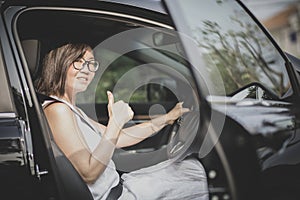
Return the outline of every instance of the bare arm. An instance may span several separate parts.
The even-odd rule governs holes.
[[[131,108],[123,102],[118,102],[115,104],[110,101],[109,106],[117,111],[116,113],[120,112],[125,113],[125,115],[120,115],[116,118],[112,115],[109,120],[108,124],[102,137],[99,143],[93,152],[90,152],[84,141],[84,139],[76,121],[74,114],[67,105],[60,103],[54,103],[45,108],[45,113],[54,137],[55,141],[65,154],[82,177],[87,183],[93,183],[102,174],[109,162],[112,156],[121,130],[120,126],[132,118],[133,113],[127,112],[121,112],[128,109]],[[115,124],[116,120],[119,124]]]
[[[146,122],[126,128],[121,130],[121,132],[117,142],[116,147],[119,148],[130,146],[138,143],[152,135],[160,130],[168,124],[171,124],[179,117],[184,113],[189,111],[188,107],[187,109],[182,107],[182,103],[177,103],[175,107],[169,112],[168,113],[155,118]],[[106,128],[104,125],[94,122],[99,128],[101,132],[104,132]]]
[[[187,108],[183,108],[182,105],[184,103],[180,102],[182,103],[177,103],[168,113],[155,118],[148,121],[128,128],[122,129],[118,140],[116,145],[119,148],[130,146],[138,143],[147,138],[153,134],[157,132],[167,125],[172,123],[184,113],[188,112],[190,110]]]
[[[138,143],[142,141],[160,130],[168,124],[166,118],[167,120],[167,114],[165,114],[153,119],[143,123],[139,124],[123,129],[122,130],[119,137],[117,144],[116,143],[117,148],[120,148],[130,146]]]

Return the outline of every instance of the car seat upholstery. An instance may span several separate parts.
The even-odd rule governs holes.
[[[57,170],[59,176],[60,186],[63,188],[60,188],[62,198],[66,200],[93,200],[92,195],[86,184],[68,159],[55,142],[51,134],[50,135],[52,148]],[[39,62],[40,56],[40,42],[36,40],[27,40],[22,42],[22,46],[24,53],[32,78],[37,78],[38,74],[39,69],[38,69],[40,61]],[[37,97],[41,105],[45,100],[49,100],[51,98],[41,94],[37,93]],[[46,117],[43,115],[44,120],[46,121]]]
[[[92,194],[91,193],[87,186],[84,182],[80,175],[77,172],[71,163],[66,157],[60,149],[52,139],[52,147],[55,158],[56,163],[59,176],[61,179],[61,183],[63,194],[63,198],[67,200],[93,200]]]
[[[37,78],[38,74],[39,64],[41,60],[40,55],[41,57],[41,45],[39,41],[34,39],[27,39],[29,40],[24,40],[21,42],[23,50],[27,64],[33,80],[34,80]]]

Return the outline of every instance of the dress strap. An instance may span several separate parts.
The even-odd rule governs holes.
[[[45,109],[45,108],[53,103],[58,102],[58,101],[54,99],[52,100],[45,100],[42,104],[43,109]]]

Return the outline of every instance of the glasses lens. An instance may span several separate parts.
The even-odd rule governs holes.
[[[79,61],[75,61],[74,63],[73,61],[73,65],[75,69],[79,70],[83,69],[84,65],[83,66],[83,62]]]
[[[78,70],[82,70],[83,68],[87,66],[89,70],[89,71],[94,72],[98,70],[99,66],[99,62],[94,60],[88,61],[80,61],[82,60],[73,62],[73,64],[74,68]]]
[[[99,66],[99,62],[94,60],[92,61],[88,61],[88,66],[89,70],[93,72],[97,71],[97,70]]]

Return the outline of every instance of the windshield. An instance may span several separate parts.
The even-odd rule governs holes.
[[[285,68],[285,61],[263,32],[237,2],[233,0],[215,0],[207,1],[189,0],[182,1],[178,0],[170,5],[170,10],[176,12],[176,16],[172,16],[178,29],[182,32],[185,37],[193,40],[193,45],[188,45],[184,40],[184,47],[196,71],[205,81],[209,90],[207,95],[228,96],[233,96],[237,94],[241,91],[249,90],[250,95],[239,95],[237,96],[249,97],[258,96],[252,95],[255,88],[259,88],[260,92],[254,91],[261,94],[259,98],[269,99],[282,98],[287,92],[290,87],[290,84],[287,72]]]

